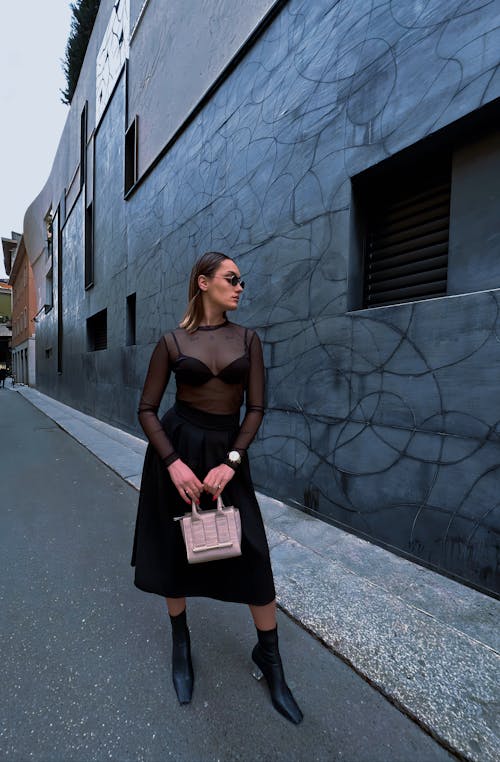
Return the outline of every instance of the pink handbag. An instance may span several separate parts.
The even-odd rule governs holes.
[[[241,523],[239,510],[233,506],[224,506],[220,495],[217,500],[217,508],[212,510],[197,510],[196,502],[192,501],[192,511],[173,519],[181,522],[181,528],[186,548],[188,563],[192,564],[238,556],[241,555]]]

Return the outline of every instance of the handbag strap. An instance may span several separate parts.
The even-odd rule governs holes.
[[[199,511],[195,501],[193,499],[191,508],[192,512],[192,520],[198,520],[202,519]],[[217,499],[217,511],[222,513],[224,509],[224,505],[220,494]]]

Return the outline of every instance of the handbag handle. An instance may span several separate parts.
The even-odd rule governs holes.
[[[200,520],[201,518],[200,513],[194,500],[192,500],[192,520]],[[224,505],[221,496],[219,495],[217,499],[217,511],[223,513]]]

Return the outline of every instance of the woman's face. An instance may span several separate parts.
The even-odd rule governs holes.
[[[223,311],[236,309],[238,305],[240,295],[244,288],[238,283],[233,286],[230,281],[235,276],[240,279],[240,272],[235,262],[230,259],[225,259],[219,265],[213,276],[209,277],[205,276],[200,276],[198,282],[199,287],[203,291],[205,299],[214,307]]]

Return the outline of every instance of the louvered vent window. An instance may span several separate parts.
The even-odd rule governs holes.
[[[365,238],[364,295],[364,307],[371,307],[436,297],[446,295],[450,204],[450,172],[439,173],[408,186],[408,181],[395,183],[370,207]],[[377,197],[377,189],[372,186],[373,196]]]
[[[91,351],[103,350],[107,348],[107,310],[105,309],[87,319],[87,330],[88,350]]]

